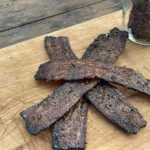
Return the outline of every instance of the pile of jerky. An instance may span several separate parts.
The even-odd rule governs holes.
[[[49,80],[47,81],[68,80],[65,84],[53,92],[53,94],[47,97],[38,104],[35,105],[22,112],[21,115],[25,121],[27,130],[32,134],[35,135],[44,130],[54,123],[54,128],[52,134],[52,145],[53,149],[58,150],[81,149],[81,150],[85,149],[86,139],[85,141],[87,114],[89,103],[93,104],[95,108],[111,121],[129,133],[134,134],[138,133],[139,129],[146,126],[146,122],[140,113],[115,86],[109,83],[113,83],[121,85],[127,88],[131,89],[150,95],[150,80],[147,79],[142,75],[132,69],[113,65],[124,49],[128,35],[127,31],[121,31],[117,28],[113,28],[108,35],[104,34],[99,35],[87,49],[81,60],[79,60],[72,51],[67,37],[54,37],[50,36],[45,38],[45,47],[47,52],[51,59],[50,61],[41,65],[35,76],[35,80]]]

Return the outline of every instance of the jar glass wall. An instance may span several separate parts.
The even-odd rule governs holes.
[[[129,32],[129,39],[134,42],[140,44],[145,45],[149,45],[150,47],[150,0],[122,0],[123,4],[123,29]]]

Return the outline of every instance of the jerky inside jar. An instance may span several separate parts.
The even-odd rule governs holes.
[[[145,45],[149,45],[150,47],[150,0],[122,0],[123,2],[123,28],[129,32],[129,39],[134,42],[140,44]]]

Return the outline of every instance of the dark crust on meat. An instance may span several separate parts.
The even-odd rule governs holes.
[[[99,84],[90,91],[85,94],[85,98],[86,98],[102,113],[111,121],[115,123],[126,131],[130,133],[134,134],[138,133],[139,128],[146,126],[146,122],[143,117],[138,111],[135,107],[133,107],[117,88],[116,88],[105,81],[101,81],[101,83]],[[105,63],[109,63],[113,64],[117,59],[123,50],[125,46],[126,41],[128,37],[128,33],[123,31],[124,32],[120,32],[120,30],[116,28],[112,29],[107,37],[104,33],[104,35],[100,35],[89,47],[83,57],[84,60],[89,60],[89,56],[92,60],[93,57],[93,60],[98,61]],[[127,110],[131,110],[133,109],[134,120],[131,120],[128,116],[128,112],[123,112],[123,107],[129,109]],[[97,54],[101,55],[97,58]],[[112,108],[108,107],[112,104]],[[119,110],[119,106],[121,106],[121,110]],[[104,106],[108,106],[106,109]],[[129,119],[126,121],[125,119]],[[139,120],[139,122],[135,121]],[[127,122],[127,126],[125,123]],[[129,118],[131,121],[130,123]],[[102,107],[101,105],[102,102]],[[123,123],[122,121],[123,118]]]
[[[130,103],[127,100],[118,89],[113,86],[109,84],[105,81],[102,81],[94,88],[85,95],[86,99],[90,100],[98,110],[105,116],[110,120],[122,128],[126,131],[133,134],[137,134],[140,128],[144,127],[146,126],[146,122],[143,117],[135,107]]]
[[[132,0],[133,5],[129,19],[128,27],[132,30],[132,34],[133,34],[135,38],[139,39],[143,39],[149,42],[150,42],[150,21],[149,23],[150,19],[150,1],[148,0]]]
[[[64,150],[73,149],[85,149],[85,139],[86,131],[85,133],[86,127],[87,113],[88,107],[88,103],[84,102],[83,100],[79,100],[75,106],[67,113],[60,119],[55,123],[54,128],[52,134],[52,147],[55,149],[62,149],[60,150],[66,149]],[[53,60],[61,60],[78,59],[74,54],[69,44],[69,41],[67,37],[57,37],[59,38],[51,37],[46,37],[45,40],[45,47],[48,54],[52,59]],[[59,100],[58,103],[60,103]]]
[[[48,54],[51,58],[53,60],[62,60],[77,59],[76,55],[72,52],[72,49],[69,43],[69,41],[68,37],[56,37],[48,36],[46,37],[45,38],[45,47]]]
[[[84,107],[85,111],[83,111],[84,113],[85,114],[81,113],[80,114],[77,118],[77,116],[74,112],[73,114],[72,111],[76,112],[78,109],[79,111],[78,107],[75,107],[74,110],[69,111],[69,112],[66,117],[64,117],[57,122],[54,127],[52,141],[52,147],[55,149],[85,149],[85,133],[86,123],[85,121],[87,117],[86,111],[87,113],[87,104],[86,102],[86,107]],[[120,43],[117,44],[119,44],[117,48],[117,46],[111,47],[112,49],[106,47],[109,41],[109,40],[107,36],[105,34],[105,38],[102,39],[98,37],[93,43],[94,44],[90,45],[82,59],[89,59],[92,57],[93,59],[97,59],[97,61],[106,60],[107,60],[107,56],[105,59],[103,54],[105,54],[105,55],[112,56],[111,50],[115,56],[116,54],[116,58],[120,55],[120,51],[122,51],[120,48]],[[116,28],[114,28],[114,29],[110,31],[109,37],[113,37],[110,41],[114,40],[114,41],[119,39],[123,39],[122,44],[122,50],[124,46],[127,38],[128,37],[128,33],[126,32],[120,32],[120,30]],[[83,120],[79,122],[78,127],[76,123],[76,127],[74,124],[73,118],[79,119],[79,116],[81,119],[83,115],[84,116]],[[96,45],[100,46],[101,44],[101,40],[102,42],[102,48],[97,49],[96,46],[94,47],[91,45]],[[75,141],[72,139],[71,141],[70,137],[74,137],[74,139],[80,139],[80,141]],[[80,131],[78,134],[73,134],[75,133],[74,131],[75,129]],[[62,124],[65,128],[65,129],[60,128]],[[107,40],[107,44],[105,42],[105,48],[103,42]],[[68,131],[65,131],[68,129],[69,130],[69,134],[68,136]],[[61,52],[62,54],[62,60],[63,58],[63,54],[65,54]],[[53,60],[55,60],[58,58],[54,58],[53,56]],[[69,118],[67,122],[66,119],[66,118]],[[97,55],[97,52],[99,52],[99,55]],[[79,102],[77,105],[81,105]],[[52,55],[53,55],[53,53],[49,54]],[[81,129],[81,128],[84,130],[78,130]],[[106,49],[107,51],[107,55],[106,53]],[[112,59],[114,57],[113,55]],[[116,60],[111,60],[114,61]]]
[[[85,133],[87,117],[87,108],[88,106],[86,102],[83,101],[85,100],[80,100],[80,103],[77,103],[69,112],[66,116],[64,116],[57,122],[56,123],[53,130],[52,139],[52,145],[53,149],[57,150],[58,149],[66,150],[71,149],[84,149],[85,147]]]
[[[117,28],[113,28],[108,35],[104,34],[99,35],[95,40],[88,48],[83,57],[82,60],[88,60],[97,61],[105,63],[115,63],[118,58],[123,50],[125,46],[127,38],[128,38],[128,32],[124,31],[121,31]]]
[[[53,80],[73,80],[90,79],[94,78],[103,79],[107,81],[125,86],[127,88],[131,89],[150,95],[150,80],[147,79],[139,73],[130,68],[115,66],[111,64],[107,64],[96,62],[89,61],[75,60],[71,60],[67,61],[58,61],[48,62],[40,66],[39,70],[36,75],[36,80],[40,79]]]
[[[25,117],[22,117],[26,120],[28,120],[28,118],[26,116],[28,116],[30,113],[32,117],[32,112],[42,105],[43,101],[39,104],[31,107],[25,111],[20,114],[25,116]],[[96,52],[94,47],[92,52],[92,48],[91,50],[90,48],[88,53],[91,54],[89,53],[93,54],[91,53],[95,54],[93,53],[97,54],[94,56],[99,56],[99,60],[101,60],[103,57],[104,56],[100,54],[103,53],[107,52],[106,51],[106,50],[102,48],[96,49]],[[122,50],[123,49],[125,44],[128,37],[127,35],[127,31],[126,33],[126,36],[125,37],[127,38],[123,38],[124,42],[123,42],[124,44],[119,44],[120,47],[118,47],[118,51],[120,48],[120,54]],[[28,126],[29,126],[32,124],[28,121],[29,122],[26,121],[27,130],[30,132],[31,129],[29,129],[28,130]],[[115,29],[111,30],[111,34],[114,35],[113,33],[114,33],[119,29],[113,28]],[[112,49],[112,53],[109,53],[109,56],[111,56],[106,59],[109,59],[111,58],[112,60],[113,50],[115,49]],[[47,53],[48,51],[49,55],[53,55],[53,52],[52,54],[53,50],[52,52],[47,49]],[[38,132],[36,130],[36,134],[38,133],[42,130],[44,130],[44,128],[42,129],[41,130],[39,126],[38,131]],[[84,59],[88,59],[88,56],[85,56]],[[117,38],[115,35],[115,37],[111,36],[111,38]],[[31,134],[35,134],[35,132],[31,132]],[[124,31],[121,31],[119,30],[120,33]],[[53,58],[57,55],[54,55],[55,56],[50,58]],[[98,38],[97,40],[102,40]],[[121,40],[118,41],[122,42]],[[117,57],[113,57],[116,58],[117,60]],[[122,38],[121,35],[120,38]],[[107,46],[106,49],[108,49]],[[100,50],[101,53],[99,53]],[[115,58],[114,61],[116,61]],[[45,127],[46,129],[46,124]],[[32,129],[33,130],[34,130],[34,128]],[[125,34],[125,32],[123,33]],[[65,84],[64,86],[66,86]],[[48,41],[48,38],[47,39]],[[109,43],[108,44],[109,46]],[[89,56],[90,58],[90,55]],[[59,99],[58,100],[59,102]]]
[[[22,112],[21,111],[21,115],[24,119],[26,123],[26,127],[29,132],[34,135],[45,129],[60,118],[74,106],[79,100],[82,95],[93,87],[98,83],[94,81],[84,81],[82,82],[75,82],[71,83],[69,82],[62,86],[58,89],[54,91],[54,93],[46,98],[40,103],[31,107],[28,109]]]

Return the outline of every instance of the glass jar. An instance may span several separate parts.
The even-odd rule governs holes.
[[[150,0],[122,0],[123,4],[123,29],[129,32],[129,39],[134,42],[143,45],[149,45],[150,47]]]

